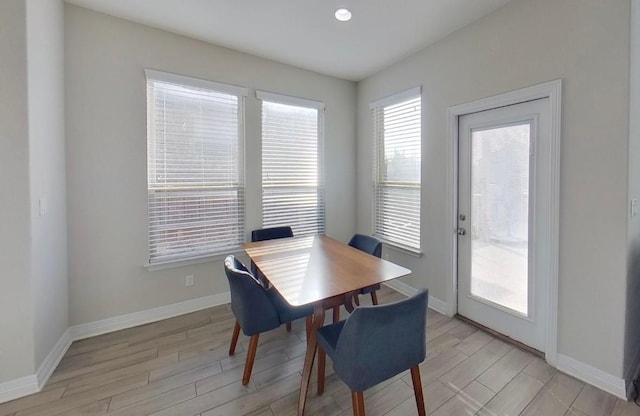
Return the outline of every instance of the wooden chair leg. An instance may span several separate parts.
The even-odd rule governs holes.
[[[359,299],[359,295],[357,294],[355,295],[354,296],[354,302],[356,306],[360,306]]]
[[[291,322],[287,322],[286,325],[286,330],[287,332],[291,332],[292,328],[292,324]]]
[[[313,315],[308,315],[305,319],[305,326],[306,336],[307,342],[308,342],[310,335],[310,331],[312,330],[313,320]]]
[[[365,416],[364,400],[363,393],[364,392],[353,392],[352,390],[352,397],[353,415],[356,416]]]
[[[340,306],[334,306],[333,309],[333,323],[336,323],[340,321]]]
[[[234,355],[241,327],[240,326],[239,322],[236,320],[235,326],[233,332],[232,338],[229,350],[229,355]]]
[[[421,380],[419,366],[415,365],[417,366],[411,368],[411,373],[415,396],[416,400],[417,408],[419,416],[426,416],[424,398],[423,396]]]
[[[317,349],[318,357],[318,366],[317,370],[318,382],[317,389],[318,395],[322,395],[324,391],[325,383],[325,372],[326,358],[326,354],[322,347],[318,346],[318,351]]]
[[[378,305],[378,301],[376,291],[372,291],[374,292],[371,292],[371,297],[373,306],[374,305]]]
[[[245,364],[242,382],[243,385],[247,385],[249,382],[251,376],[253,364],[254,364],[259,338],[259,334],[251,336]]]

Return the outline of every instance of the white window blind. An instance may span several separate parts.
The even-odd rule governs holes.
[[[321,168],[321,141],[322,103],[279,96],[273,94],[258,92],[258,98],[262,99],[262,193],[263,227],[282,226],[291,226],[295,235],[325,233],[324,193]]]
[[[374,234],[389,243],[415,251],[420,251],[421,150],[421,104],[420,89],[416,88],[371,104],[374,127],[375,143],[374,204]]]
[[[149,228],[149,263],[154,264],[224,253],[240,248],[244,238],[244,203],[242,145],[244,89],[147,70],[148,139],[147,143]]]

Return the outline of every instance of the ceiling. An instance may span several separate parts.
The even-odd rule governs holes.
[[[104,13],[287,64],[348,80],[359,81],[431,44],[502,6],[511,0],[245,0],[65,0],[70,3]],[[346,6],[354,16],[350,22],[339,22],[334,17],[335,10]]]

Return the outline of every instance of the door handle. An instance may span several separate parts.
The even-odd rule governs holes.
[[[466,229],[464,228],[458,228],[456,231],[456,233],[461,236],[467,235],[466,234]]]

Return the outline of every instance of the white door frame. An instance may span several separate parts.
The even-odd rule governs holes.
[[[445,241],[450,257],[447,262],[449,281],[447,288],[447,302],[450,306],[448,312],[451,316],[457,312],[457,236],[455,232],[457,227],[458,159],[458,118],[464,115],[548,97],[551,130],[550,135],[550,191],[549,199],[550,229],[550,244],[547,248],[550,262],[547,272],[549,277],[547,300],[547,330],[545,354],[546,361],[554,367],[557,363],[558,280],[559,236],[559,197],[560,173],[561,106],[562,80],[555,80],[467,103],[452,106],[447,109],[448,136],[449,140],[447,163],[447,229],[451,231],[446,234]]]

